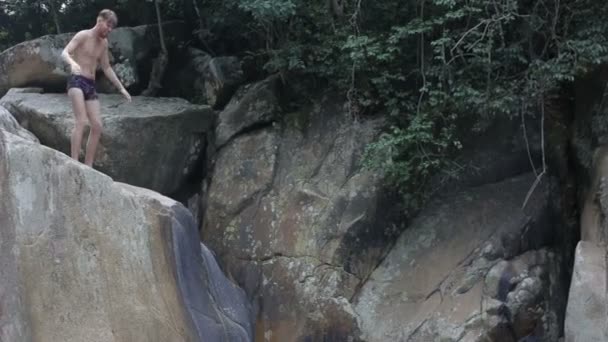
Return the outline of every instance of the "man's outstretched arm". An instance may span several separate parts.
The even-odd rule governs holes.
[[[128,101],[131,101],[131,96],[120,81],[113,70],[109,62],[109,53],[107,49],[107,44],[106,42],[105,50],[102,56],[101,65],[103,71],[106,76],[111,82],[120,92]]]

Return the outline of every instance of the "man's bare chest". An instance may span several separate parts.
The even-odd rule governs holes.
[[[84,58],[92,62],[99,60],[103,51],[103,44],[93,39],[86,39],[82,44],[80,48],[79,54]]]

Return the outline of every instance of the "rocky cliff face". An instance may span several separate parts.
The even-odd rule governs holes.
[[[295,113],[283,112],[275,79],[271,78],[240,90],[230,104],[219,114],[215,132],[217,153],[204,191],[202,238],[214,249],[225,268],[247,292],[258,309],[257,341],[345,340],[393,341],[517,341],[524,338],[555,342],[562,333],[567,286],[564,273],[564,262],[554,229],[562,229],[557,213],[561,211],[560,184],[555,177],[547,175],[522,207],[535,180],[520,125],[510,122],[487,134],[495,144],[479,144],[465,152],[460,160],[470,169],[458,182],[453,182],[404,230],[391,208],[397,208],[380,177],[361,169],[361,151],[379,132],[381,122],[370,120],[358,122],[347,117],[334,99]],[[539,127],[529,123],[528,132],[532,157],[538,158],[541,150]]]
[[[216,133],[218,148],[205,202],[202,238],[216,252],[227,270],[247,292],[258,308],[258,339],[276,341],[305,339],[318,340],[341,340],[359,338],[350,300],[359,286],[383,256],[389,243],[394,239],[396,232],[387,215],[388,203],[379,178],[361,168],[360,159],[364,146],[378,133],[379,121],[354,122],[332,101],[327,101],[316,107],[293,113],[283,113],[277,101],[276,84],[278,80],[273,78],[247,88],[219,115]]]
[[[233,285],[220,271],[211,253],[198,242],[197,230],[191,215],[182,205],[153,191],[114,182],[109,177],[73,161],[63,154],[0,129],[0,191],[2,198],[0,205],[0,265],[0,341],[201,341],[210,338],[214,341],[251,341],[253,332],[249,306],[242,291]]]
[[[560,282],[560,256],[549,250],[552,210],[549,198],[552,194],[547,182],[538,190],[527,206],[522,209],[522,202],[534,180],[532,173],[498,182],[439,197],[422,212],[403,233],[389,254],[364,285],[356,301],[356,311],[367,341],[516,341],[527,336],[543,337],[542,341],[558,341],[566,291]]]

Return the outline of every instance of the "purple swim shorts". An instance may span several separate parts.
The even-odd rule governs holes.
[[[72,74],[68,78],[67,85],[67,89],[74,88],[78,88],[82,90],[84,97],[85,101],[94,100],[98,98],[96,91],[95,84],[95,80],[79,75]]]

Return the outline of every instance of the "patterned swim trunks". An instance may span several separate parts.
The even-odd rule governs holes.
[[[98,98],[96,91],[95,84],[95,80],[79,75],[72,74],[68,78],[67,85],[67,89],[74,88],[78,88],[82,90],[84,97],[85,101],[94,100]]]

